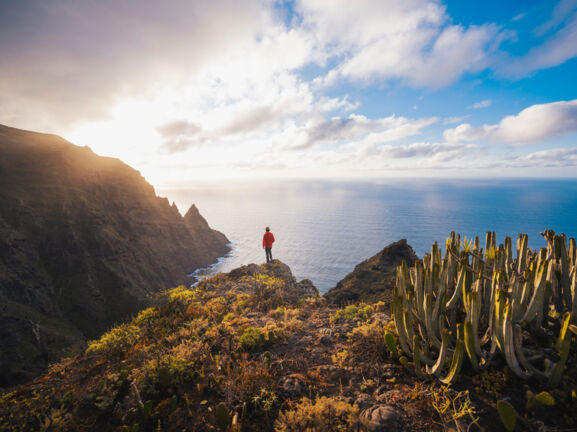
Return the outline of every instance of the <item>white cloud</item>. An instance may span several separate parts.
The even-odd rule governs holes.
[[[497,75],[513,79],[520,79],[537,71],[557,66],[577,56],[577,5],[575,0],[562,0],[553,11],[551,19],[536,29],[536,35],[541,36],[554,29],[561,27],[540,45],[534,46],[524,55],[516,57],[511,56],[505,53],[500,54],[501,59],[496,65]]]
[[[384,157],[394,159],[421,158],[427,158],[433,162],[438,161],[446,161],[470,157],[472,152],[477,147],[474,145],[470,145],[442,143],[431,143],[424,142],[420,143],[414,143],[409,145],[399,146],[384,146],[380,152]]]
[[[543,36],[548,32],[560,26],[572,13],[577,12],[577,0],[560,0],[558,4],[553,8],[550,19],[535,29],[534,33],[538,36]]]
[[[536,166],[540,167],[545,166],[561,167],[572,166],[577,166],[577,148],[558,148],[554,149],[543,150],[535,152],[516,158],[513,165],[527,167]]]
[[[486,108],[491,106],[492,102],[490,99],[486,99],[484,100],[473,104],[472,107],[474,109]]]
[[[457,25],[448,25],[444,6],[427,0],[414,0],[402,2],[386,2],[378,0],[365,0],[352,3],[346,0],[323,1],[314,0],[299,2],[299,8],[303,17],[303,27],[315,37],[321,62],[332,57],[337,59],[338,66],[330,70],[321,82],[326,85],[334,84],[340,77],[359,83],[397,79],[414,86],[436,88],[450,84],[467,71],[477,71],[487,67],[487,53],[499,30],[496,26],[489,24],[465,28]]]
[[[487,139],[496,142],[521,144],[544,141],[577,132],[577,98],[575,100],[533,105],[523,110],[518,115],[511,115],[503,118],[499,124],[474,127],[469,124],[462,124],[453,129],[444,130],[443,137],[449,142],[472,141]]]
[[[143,0],[137,3],[106,0],[95,2],[79,2],[72,0],[55,0],[48,3],[25,0],[19,2],[0,2],[0,93],[0,119],[23,126],[58,131],[78,122],[107,118],[118,102],[131,98],[154,99],[172,89],[183,91],[197,83],[213,88],[226,82],[226,94],[218,91],[208,96],[210,105],[242,96],[258,89],[260,81],[266,84],[276,72],[281,75],[308,62],[311,50],[307,35],[297,30],[287,30],[274,14],[271,5],[260,0],[249,0],[241,3],[233,0],[173,0],[170,5],[153,0]],[[201,95],[194,98],[198,102],[204,102]]]
[[[371,119],[361,115],[352,114],[347,118],[338,117],[325,120],[310,121],[295,131],[296,140],[291,140],[288,148],[301,150],[317,144],[329,142],[336,143],[346,142],[351,147],[358,145],[374,144],[395,141],[419,134],[423,128],[436,122],[437,118],[409,119],[403,117],[391,116],[383,118]]]

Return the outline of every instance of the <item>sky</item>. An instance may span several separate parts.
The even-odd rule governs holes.
[[[298,178],[369,179],[395,177],[577,177],[577,0],[541,1],[324,0],[288,1],[258,0],[0,0],[0,124],[59,135],[78,145],[91,147],[97,154],[119,158],[139,170],[154,186],[179,188],[198,180]]]

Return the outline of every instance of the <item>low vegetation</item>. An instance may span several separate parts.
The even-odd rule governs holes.
[[[526,249],[526,237],[520,237],[517,258],[513,258],[510,239],[497,248],[490,233],[484,254],[477,241],[462,241],[454,234],[448,241],[444,259],[437,245],[412,269],[401,265],[391,307],[383,302],[350,304],[340,308],[330,307],[318,296],[288,302],[294,285],[287,267],[277,261],[267,265],[247,267],[206,279],[193,289],[178,287],[158,295],[156,306],[142,311],[131,321],[111,329],[99,339],[89,343],[82,353],[55,363],[43,377],[0,396],[0,430],[117,431],[350,431],[403,430],[420,431],[473,430],[570,430],[577,427],[577,361],[574,341],[575,267],[575,243],[547,231],[549,248],[537,253]]]

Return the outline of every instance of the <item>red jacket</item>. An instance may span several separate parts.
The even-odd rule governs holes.
[[[272,245],[275,240],[274,235],[271,233],[273,232],[265,232],[265,233],[263,237],[263,247],[268,248],[272,248]]]

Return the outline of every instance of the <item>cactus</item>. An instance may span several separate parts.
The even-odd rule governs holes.
[[[152,408],[153,408],[151,400],[147,400],[143,405],[142,409],[142,413],[145,418],[147,418],[151,417],[152,413]]]
[[[215,417],[216,424],[220,431],[225,432],[229,429],[232,422],[232,417],[230,412],[227,406],[222,402],[216,406],[214,417]]]
[[[495,233],[486,233],[484,253],[479,238],[468,240],[453,232],[447,240],[444,255],[436,242],[430,251],[410,269],[404,262],[397,268],[396,284],[393,290],[392,309],[400,347],[407,356],[412,357],[417,375],[425,373],[439,377],[446,373],[443,382],[453,382],[457,377],[463,362],[467,359],[476,371],[487,367],[495,356],[501,355],[515,374],[524,379],[534,377],[553,388],[560,383],[571,348],[572,335],[577,333],[574,317],[577,312],[577,248],[575,240],[546,229],[543,234],[548,246],[538,252],[528,249],[528,235],[518,235],[514,257],[513,243],[510,237],[497,247]],[[536,359],[547,366],[543,369],[534,364]],[[540,347],[538,351],[525,349],[528,345]],[[445,372],[447,359],[451,359],[449,370]],[[546,349],[555,345],[556,354]]]
[[[385,342],[388,349],[392,358],[398,358],[397,340],[395,336],[391,333],[390,332],[386,332],[384,336]]]
[[[512,405],[508,402],[504,400],[499,400],[497,403],[497,409],[502,422],[506,429],[510,432],[514,431],[518,414]]]

